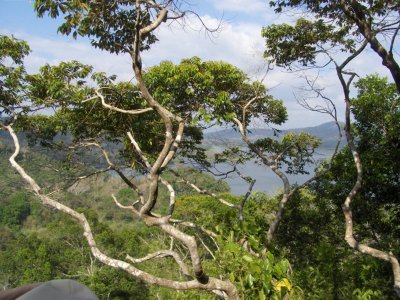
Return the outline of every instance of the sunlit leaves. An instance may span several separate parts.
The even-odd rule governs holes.
[[[240,241],[237,241],[238,236],[232,231],[228,233],[221,232],[222,235],[217,238],[221,247],[217,254],[217,258],[219,262],[219,269],[226,272],[230,270],[235,270],[235,272],[230,271],[229,276],[230,280],[238,286],[242,298],[247,299],[280,299],[291,292],[292,286],[288,275],[289,267],[289,262],[284,259],[280,259],[265,249],[258,254],[259,256],[252,255],[239,245]]]
[[[271,25],[263,28],[262,35],[266,41],[266,50],[264,54],[265,57],[280,66],[289,66],[293,63],[298,62],[304,66],[311,64],[312,65],[316,64],[317,55],[323,51],[324,47],[332,47],[339,46],[346,50],[352,50],[354,46],[354,41],[346,38],[346,30],[337,29],[334,25],[327,23],[322,20],[310,21],[302,18],[297,20],[294,26],[287,24]]]
[[[46,106],[65,107],[81,100],[89,93],[89,89],[85,87],[88,83],[89,76],[92,72],[93,68],[89,65],[85,65],[76,61],[69,62],[63,62],[55,66],[46,65],[40,68],[39,74],[29,75],[27,77],[29,84],[29,92],[31,100],[37,105],[42,103]]]
[[[78,35],[91,37],[92,46],[114,53],[127,52],[131,51],[134,43],[136,26],[147,26],[151,21],[151,16],[153,12],[150,3],[147,8],[140,12],[140,20],[138,23],[135,1],[118,0],[116,1],[100,1],[78,0],[70,1],[36,0],[34,6],[39,16],[42,17],[47,13],[51,18],[56,18],[60,15],[64,16],[64,21],[57,30],[64,35],[72,35],[75,39]],[[150,48],[148,47],[156,41],[154,34],[148,34],[144,39],[142,46],[142,50]]]
[[[288,133],[284,135],[281,141],[270,138],[258,139],[253,144],[257,149],[263,153],[268,153],[272,161],[277,161],[278,166],[282,166],[282,164],[286,164],[287,169],[286,171],[290,174],[309,174],[305,168],[306,165],[313,162],[313,155],[315,150],[320,144],[320,140],[306,132],[302,132],[298,134],[292,133]]]
[[[163,62],[158,66],[152,67],[145,75],[146,83],[156,99],[194,124],[204,122],[231,123],[234,117],[242,116],[243,109],[250,100],[257,96],[257,101],[253,101],[246,111],[246,123],[255,118],[261,118],[268,123],[280,124],[287,119],[286,111],[281,101],[267,95],[265,86],[258,82],[251,82],[242,71],[228,63],[212,61],[203,62],[197,56],[189,59],[182,60],[180,64],[176,65],[171,62]]]
[[[13,110],[15,105],[17,105],[23,101],[24,97],[23,91],[24,81],[26,73],[23,64],[24,57],[30,53],[30,49],[27,43],[10,36],[0,35],[0,106],[1,104],[0,113],[1,117],[2,112],[9,113]]]
[[[3,65],[4,61],[6,58],[10,58],[14,63],[19,65],[23,63],[23,58],[30,53],[30,49],[28,45],[25,41],[19,40],[13,37],[9,37],[4,35],[0,35],[0,61]]]

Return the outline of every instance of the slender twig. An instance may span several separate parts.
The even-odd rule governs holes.
[[[202,189],[190,181],[181,177],[175,170],[170,170],[171,174],[172,173],[179,178],[180,178],[180,181],[183,182],[191,187],[196,191],[201,194],[207,195],[212,197],[217,200],[221,203],[229,207],[233,208],[237,208],[237,205],[231,203],[220,197],[214,193],[204,189]]]
[[[153,253],[149,254],[144,257],[140,258],[134,258],[129,255],[125,257],[134,264],[136,264],[144,262],[152,259],[155,258],[172,257],[178,265],[179,266],[181,271],[188,280],[193,279],[193,277],[191,276],[187,266],[181,258],[179,254],[176,252],[172,250],[160,250]]]

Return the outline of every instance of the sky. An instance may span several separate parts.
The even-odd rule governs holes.
[[[290,15],[276,15],[268,5],[268,0],[204,0],[200,1],[190,0],[193,5],[192,9],[198,13],[206,24],[212,27],[221,24],[219,32],[213,35],[207,34],[202,29],[197,18],[189,17],[186,21],[186,27],[173,23],[159,29],[157,33],[160,41],[149,51],[143,54],[144,67],[150,67],[164,60],[170,60],[176,63],[185,58],[197,56],[204,60],[220,60],[228,62],[238,67],[248,74],[251,79],[262,79],[274,97],[282,99],[288,111],[289,117],[282,129],[315,126],[332,120],[327,116],[304,109],[296,101],[305,96],[301,88],[305,85],[304,75],[317,77],[316,72],[290,72],[276,67],[265,76],[266,63],[262,56],[265,49],[265,43],[261,36],[261,27],[275,23],[292,22]],[[127,55],[113,55],[93,48],[87,38],[79,38],[75,40],[57,33],[57,28],[61,21],[48,18],[38,18],[33,9],[33,0],[0,0],[0,34],[12,34],[16,37],[28,41],[32,51],[25,61],[28,72],[36,72],[39,67],[47,63],[56,64],[62,61],[78,60],[84,63],[93,65],[97,71],[103,71],[109,74],[116,74],[120,80],[131,80],[133,76],[130,59]],[[344,105],[338,81],[332,67],[318,73],[317,85],[325,88],[325,93],[335,101],[340,115],[343,116]],[[361,75],[378,72],[384,75],[389,75],[370,50],[353,64],[352,68],[357,69]],[[252,126],[267,127],[261,122],[255,122]]]

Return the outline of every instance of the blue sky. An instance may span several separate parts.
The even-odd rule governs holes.
[[[49,18],[37,18],[36,14],[33,10],[33,0],[0,0],[0,25],[2,29],[7,28],[11,28],[16,31],[26,32],[32,34],[36,34],[45,35],[51,37],[57,37],[55,29],[60,22]],[[193,2],[191,9],[202,15],[208,15],[217,19],[223,18],[229,22],[250,22],[262,24],[264,21],[268,21],[267,13],[270,12],[265,1],[247,1],[250,5],[243,5],[246,1],[242,0],[231,0],[225,1],[204,0],[197,3]]]
[[[36,35],[47,36],[50,38],[57,38],[56,30],[54,30],[59,22],[59,21],[48,18],[42,19],[37,18],[36,14],[33,9],[33,2],[28,0],[0,0],[0,27],[2,30],[7,29],[11,31],[19,33],[19,32],[24,33]]]
[[[160,46],[155,47],[153,53],[147,53],[146,65],[150,66],[167,59],[178,62],[182,59],[196,55],[206,59],[224,60],[239,66],[247,72],[252,72],[251,68],[260,63],[262,51],[262,40],[260,34],[262,25],[267,21],[264,17],[268,10],[267,5],[258,1],[253,1],[253,4],[247,4],[244,12],[238,11],[245,1],[241,0],[224,0],[220,1],[206,0],[193,4],[192,9],[199,13],[211,26],[218,24],[220,19],[224,20],[221,32],[210,38],[202,31],[195,30],[201,28],[194,18],[189,19],[189,26],[183,29],[175,24],[160,31]],[[14,35],[29,42],[33,51],[34,59],[27,60],[32,71],[38,68],[38,64],[46,59],[50,63],[56,63],[60,60],[73,59],[72,54],[76,54],[76,47],[80,49],[90,46],[89,41],[84,38],[73,39],[57,34],[57,30],[60,20],[54,20],[47,17],[38,18],[33,10],[33,2],[28,0],[0,0],[0,32]],[[114,72],[123,79],[127,79],[127,73],[132,73],[123,67],[119,70],[112,68],[106,64],[100,64],[106,55],[97,51],[90,52],[87,48],[77,58],[109,72]],[[111,64],[117,66],[123,61],[110,55],[107,60],[118,62]],[[97,56],[102,58],[97,64],[92,59]],[[258,60],[251,62],[256,55]],[[71,55],[66,54],[69,50]]]
[[[186,28],[175,24],[159,29],[158,35],[160,42],[142,56],[146,68],[159,63],[163,60],[171,60],[178,63],[183,58],[198,56],[205,60],[224,60],[239,67],[253,78],[262,78],[265,73],[265,61],[262,57],[264,49],[264,42],[261,37],[262,26],[290,21],[290,18],[284,15],[276,15],[268,6],[268,0],[205,0],[201,1],[189,0],[193,5],[192,10],[196,11],[209,26],[218,24],[222,17],[223,21],[220,33],[212,37],[207,36],[203,31],[195,30],[200,28],[197,18],[188,18]],[[94,66],[96,70],[118,75],[121,80],[129,80],[133,77],[129,58],[123,55],[117,56],[100,51],[91,47],[88,39],[81,38],[77,40],[57,34],[57,28],[61,21],[48,18],[37,18],[33,8],[33,1],[27,0],[0,0],[0,34],[13,34],[18,38],[26,40],[30,44],[32,51],[31,55],[25,61],[28,71],[33,72],[46,63],[56,64],[61,61],[78,60]],[[297,104],[296,99],[302,96],[298,88],[304,84],[301,73],[290,73],[276,67],[272,72],[268,73],[264,82],[274,96],[283,99],[289,113],[289,119],[284,128],[313,126],[329,121],[326,116],[305,110]],[[326,87],[326,91],[337,103],[339,111],[343,113],[343,102],[337,80],[331,68],[320,74],[318,81],[320,85]],[[355,63],[354,67],[365,73],[375,72],[381,70],[379,60],[371,59],[367,65],[368,55]],[[266,125],[259,123],[255,126],[262,127]]]

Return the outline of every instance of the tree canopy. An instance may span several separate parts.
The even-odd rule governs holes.
[[[357,45],[365,41],[380,58],[384,66],[389,70],[398,89],[400,92],[400,67],[397,61],[394,48],[399,31],[399,19],[398,12],[400,8],[398,1],[321,1],[284,1],[270,1],[270,6],[274,8],[276,12],[280,13],[288,8],[292,8],[313,14],[314,20],[299,19],[294,27],[286,24],[266,26],[263,30],[263,34],[267,42],[266,57],[272,57],[279,64],[286,65],[299,60],[302,64],[315,63],[316,54],[323,52],[333,46],[354,53]]]

